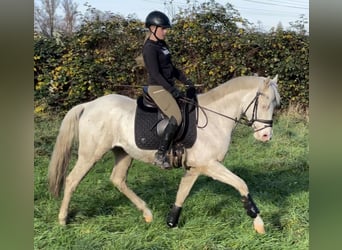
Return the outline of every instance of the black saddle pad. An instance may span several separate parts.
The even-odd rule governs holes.
[[[137,146],[141,149],[153,150],[159,147],[160,138],[157,133],[157,124],[160,117],[158,114],[158,109],[154,108],[146,107],[143,103],[143,98],[142,96],[137,99],[137,104],[135,120],[135,141]],[[183,123],[178,130],[178,134],[176,135],[173,144],[180,143],[186,148],[190,148],[196,140],[197,134],[197,115],[196,108],[189,108],[189,104],[183,103],[182,102],[181,107],[183,119]]]

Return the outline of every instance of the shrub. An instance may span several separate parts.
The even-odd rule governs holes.
[[[309,103],[309,65],[308,61],[309,45],[308,37],[302,29],[301,21],[297,22],[295,28],[300,26],[300,30],[284,31],[280,29],[264,33],[250,28],[248,24],[230,4],[224,6],[211,1],[198,6],[193,6],[181,11],[173,20],[173,27],[168,34],[168,43],[172,51],[174,64],[180,68],[198,85],[199,92],[204,92],[234,77],[254,74],[273,77],[278,73],[279,77],[278,83],[282,100],[282,107],[286,108],[290,103],[307,108]],[[146,81],[146,71],[137,65],[135,58],[140,55],[145,35],[144,24],[140,21],[131,17],[127,18],[117,15],[110,15],[103,19],[84,19],[80,29],[72,35],[59,38],[48,38],[35,33],[34,42],[34,81],[36,106],[42,104],[35,110],[42,110],[46,107],[56,110],[67,110],[79,103],[91,100],[103,95],[113,92],[135,97],[141,93],[141,87]]]

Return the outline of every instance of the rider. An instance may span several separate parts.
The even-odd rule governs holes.
[[[185,76],[183,72],[179,70],[172,64],[171,55],[165,40],[167,29],[172,27],[171,26],[169,18],[163,13],[159,11],[153,11],[146,16],[145,27],[149,29],[149,34],[143,46],[143,58],[148,74],[148,93],[162,112],[168,117],[168,124],[163,133],[158,150],[155,155],[155,164],[165,169],[172,167],[166,154],[169,149],[173,138],[179,125],[181,124],[182,120],[181,112],[176,100],[182,97],[183,93],[178,90],[175,85],[175,79],[177,79],[188,86],[193,86],[193,83]]]

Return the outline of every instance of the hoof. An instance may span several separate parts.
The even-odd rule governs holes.
[[[260,234],[265,234],[265,230],[263,221],[259,215],[254,219],[253,226],[254,224],[254,229]]]
[[[149,211],[148,211],[144,213],[144,218],[146,223],[151,223],[153,220],[153,216],[151,212]]]
[[[145,217],[144,218],[146,223],[151,223],[153,221],[153,217],[151,216],[147,216]]]
[[[66,226],[66,219],[59,219],[59,224],[62,226]]]

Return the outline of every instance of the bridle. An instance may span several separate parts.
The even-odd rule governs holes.
[[[203,128],[207,126],[208,122],[208,118],[206,113],[204,111],[208,111],[216,114],[226,118],[232,120],[236,123],[242,124],[251,127],[256,122],[265,123],[264,127],[258,129],[254,129],[254,132],[257,132],[266,128],[274,126],[273,125],[273,120],[260,119],[259,120],[257,116],[257,112],[259,101],[259,96],[263,94],[261,92],[257,92],[255,97],[252,100],[244,111],[239,119],[236,117],[234,118],[223,114],[205,107],[201,106],[197,103],[195,102],[191,99],[184,97],[183,96],[180,100],[184,102],[189,103],[196,106],[198,111],[198,109],[200,109],[204,115],[206,119],[206,123],[202,126],[198,126],[199,128]],[[246,113],[254,102],[252,117],[249,121],[247,118]]]
[[[244,124],[248,126],[252,126],[254,122],[258,122],[266,124],[264,126],[264,127],[254,130],[254,132],[257,132],[264,129],[268,127],[272,127],[273,125],[273,120],[259,119],[257,117],[257,112],[259,101],[259,96],[263,94],[261,92],[257,92],[256,95],[251,102],[247,107],[245,111],[242,113],[241,120],[245,121],[245,123]],[[254,104],[253,111],[251,120],[248,120],[246,117],[246,113],[247,111],[254,102]]]

